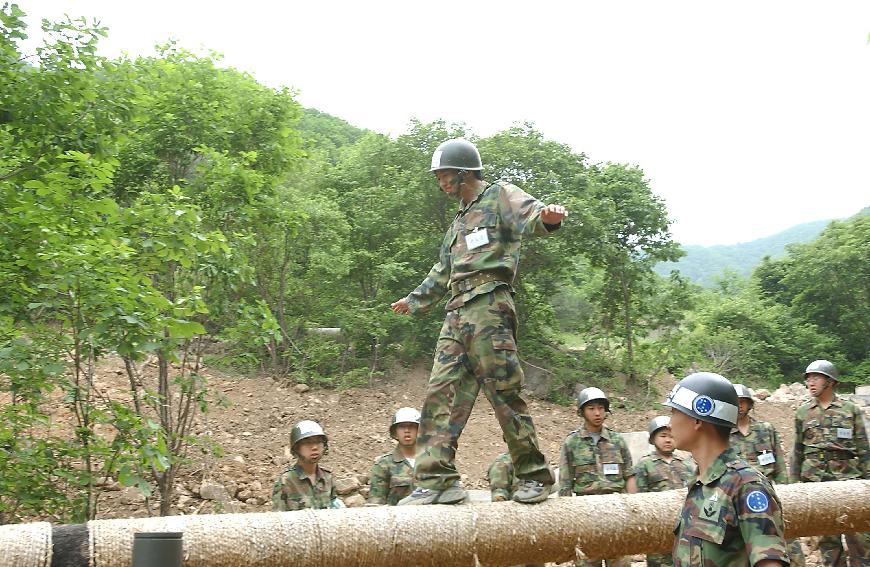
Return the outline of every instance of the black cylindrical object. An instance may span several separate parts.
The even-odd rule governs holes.
[[[182,532],[155,532],[153,533],[135,533],[133,548],[133,567],[182,567]]]

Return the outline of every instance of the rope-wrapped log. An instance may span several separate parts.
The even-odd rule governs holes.
[[[0,527],[0,554],[6,557],[2,566],[47,567],[47,559],[56,567],[88,567],[88,557],[92,567],[130,567],[134,532],[183,532],[185,567],[359,566],[406,565],[437,566],[511,565],[549,561],[566,561],[579,557],[610,557],[640,553],[667,552],[673,543],[672,530],[685,496],[685,490],[656,493],[557,498],[533,506],[507,502],[452,506],[384,507],[271,513],[188,516],[94,521],[87,524],[87,531],[68,526],[54,528],[54,553],[44,525]],[[847,481],[777,486],[782,501],[788,537],[870,531],[870,481]],[[78,534],[87,541],[80,541],[77,552],[67,544]]]

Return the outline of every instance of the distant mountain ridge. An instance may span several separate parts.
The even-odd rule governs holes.
[[[696,283],[705,287],[713,287],[717,278],[727,272],[732,272],[742,277],[748,277],[765,256],[779,258],[785,255],[785,249],[788,244],[811,242],[835,219],[827,219],[800,224],[770,236],[739,244],[709,246],[683,245],[686,255],[677,262],[663,262],[654,267],[655,272],[666,277],[672,270],[677,270],[684,276]],[[870,206],[855,215],[859,216],[870,215]]]

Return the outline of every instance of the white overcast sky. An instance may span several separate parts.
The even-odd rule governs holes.
[[[151,54],[155,44],[175,37],[183,47],[213,49],[224,54],[226,64],[249,72],[264,84],[293,86],[300,102],[369,129],[393,135],[406,131],[411,118],[465,122],[476,134],[486,136],[519,122],[532,121],[548,138],[566,143],[595,162],[612,161],[639,164],[669,208],[675,239],[685,244],[731,244],[773,234],[797,223],[849,216],[870,203],[870,1],[617,1],[370,1],[244,2],[43,0],[19,2],[36,34],[40,18],[57,19],[63,15],[95,17],[110,29],[102,54]]]

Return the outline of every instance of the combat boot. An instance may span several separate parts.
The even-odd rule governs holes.
[[[524,479],[520,481],[519,487],[513,495],[513,500],[517,502],[530,504],[542,502],[548,498],[551,489],[551,485],[547,485],[535,480]]]
[[[418,487],[408,496],[399,501],[396,505],[417,505],[440,504],[458,504],[466,499],[467,493],[460,482],[457,482],[443,490],[435,490]]]

